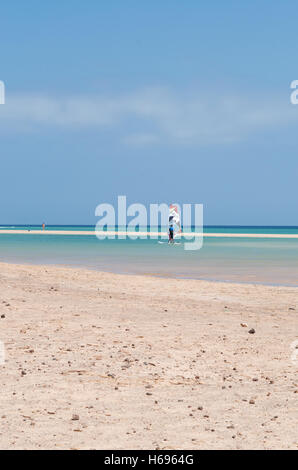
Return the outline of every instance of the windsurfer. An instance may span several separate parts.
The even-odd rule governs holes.
[[[170,225],[169,230],[169,243],[173,243],[174,239],[174,230],[173,225]]]

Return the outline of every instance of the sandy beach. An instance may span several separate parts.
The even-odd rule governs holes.
[[[193,237],[202,238],[247,238],[290,239],[298,239],[298,234],[251,233],[220,233],[192,232],[190,237],[189,232],[182,232],[180,236],[186,238]],[[95,236],[95,231],[89,230],[81,231],[83,230],[36,230],[38,229],[30,230],[17,230],[1,229],[0,234],[21,235],[86,235],[91,235]],[[132,236],[134,232],[118,231],[109,231],[96,231],[97,236],[114,237],[120,236],[123,237],[127,237]],[[168,237],[168,232],[159,232],[139,231],[137,233],[139,237]]]
[[[291,344],[298,339],[298,288],[169,279],[111,274],[52,266],[27,266],[0,264],[0,340],[5,344],[6,360],[0,367],[1,380],[0,403],[0,449],[298,449],[298,360],[291,360]]]

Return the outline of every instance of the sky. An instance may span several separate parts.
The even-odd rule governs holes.
[[[0,208],[0,224],[96,224],[95,209],[99,203],[116,203],[118,195],[127,195],[127,203],[204,203],[204,223],[211,225],[298,225],[297,196],[298,156],[298,107],[290,103],[291,81],[298,79],[297,58],[297,5],[293,0],[209,1],[152,0],[146,3],[135,0],[89,0],[85,2],[74,0],[54,0],[50,2],[12,0],[0,3],[0,78],[5,84],[5,104],[0,105],[0,159],[1,163]]]

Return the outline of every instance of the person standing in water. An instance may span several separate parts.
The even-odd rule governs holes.
[[[43,223],[42,226],[42,230],[45,230],[45,223]]]
[[[170,225],[169,228],[169,238],[168,242],[171,243],[175,242],[174,241],[174,230],[173,225]]]

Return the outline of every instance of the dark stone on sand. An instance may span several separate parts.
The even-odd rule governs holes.
[[[255,329],[253,328],[252,328],[247,332],[250,334],[254,334],[255,333]]]

